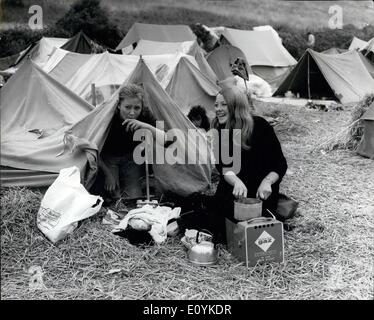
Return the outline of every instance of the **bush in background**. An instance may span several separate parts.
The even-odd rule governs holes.
[[[24,4],[22,0],[2,0],[4,8],[5,7],[24,7]]]
[[[17,29],[0,31],[0,57],[11,55],[19,52],[27,47],[31,43],[38,40],[43,36],[64,37],[71,37],[82,29],[91,39],[114,49],[135,22],[159,24],[184,24],[189,25],[200,41],[207,45],[209,37],[209,33],[197,24],[201,23],[209,26],[224,26],[233,28],[249,30],[262,22],[224,16],[216,13],[183,8],[160,6],[154,7],[150,10],[142,10],[134,12],[121,11],[111,13],[100,5],[100,0],[77,0],[70,8],[63,17],[59,19],[55,25],[42,31],[32,31],[28,29]],[[316,39],[315,51],[322,51],[334,47],[347,49],[354,35],[363,40],[368,40],[374,37],[374,26],[370,25],[360,30],[352,25],[345,26],[343,30],[332,30],[327,28],[316,30],[293,29],[286,25],[273,25],[274,29],[279,33],[285,47],[295,59],[299,59],[307,48],[307,31],[312,31]],[[208,51],[214,49],[205,44],[204,48]]]
[[[56,26],[57,29],[62,29],[68,32],[72,36],[81,30],[88,36],[94,40],[111,48],[115,48],[121,39],[116,25],[111,22],[109,18],[109,12],[104,8],[100,6],[100,0],[79,0],[74,3],[65,15],[61,19],[57,21]]]
[[[39,40],[43,37],[61,37],[66,38],[70,36],[69,33],[63,30],[54,28],[48,28],[41,30],[36,30],[34,31],[28,28],[23,28],[17,27],[17,28],[0,31],[0,57],[4,57],[12,55],[20,52],[27,48],[31,44]]]

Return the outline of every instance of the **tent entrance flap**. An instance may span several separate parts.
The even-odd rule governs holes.
[[[292,76],[292,80],[288,83],[288,87],[284,87],[283,89],[286,93],[286,91],[291,90],[293,94],[299,94],[300,98],[311,99],[318,99],[325,98],[331,100],[335,100],[337,99],[333,91],[328,83],[325,78],[320,71],[316,63],[312,57],[306,54],[303,59],[307,59],[306,63],[301,63],[297,66],[298,70]]]

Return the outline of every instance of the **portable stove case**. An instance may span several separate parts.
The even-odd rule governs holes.
[[[235,222],[226,218],[226,232],[228,249],[230,253],[240,260],[246,263],[247,267],[255,266],[257,263],[282,262],[284,261],[284,248],[283,227],[283,223],[275,219],[273,215],[273,217],[264,217],[254,218],[247,221]]]

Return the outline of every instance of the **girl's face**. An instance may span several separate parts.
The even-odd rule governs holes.
[[[141,113],[142,109],[142,103],[140,99],[135,97],[126,97],[121,101],[119,107],[118,105],[120,116],[123,120],[130,119],[137,119]]]
[[[224,124],[227,122],[228,116],[228,106],[223,96],[224,95],[218,94],[216,98],[215,107],[216,117],[217,117],[220,124]]]
[[[200,128],[202,123],[202,121],[201,117],[197,117],[199,118],[192,119],[192,123],[198,128]]]

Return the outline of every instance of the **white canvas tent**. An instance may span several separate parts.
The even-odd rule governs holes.
[[[255,31],[226,28],[222,34],[221,39],[222,44],[230,44],[240,49],[243,53],[254,74],[260,77],[270,84],[273,88],[277,87],[289,73],[291,69],[297,62],[286,49],[275,35],[272,30],[265,30]]]
[[[121,55],[106,53],[94,55],[84,64],[78,69],[75,73],[65,84],[69,89],[88,101],[92,102],[91,85],[95,83],[96,91],[96,99],[98,104],[109,98],[113,93],[134,70],[139,60],[139,56],[131,55]],[[160,83],[163,88],[166,88],[179,61],[182,56],[186,56],[196,67],[197,64],[193,57],[180,54],[172,54],[168,55],[160,55],[142,56],[146,64]]]

